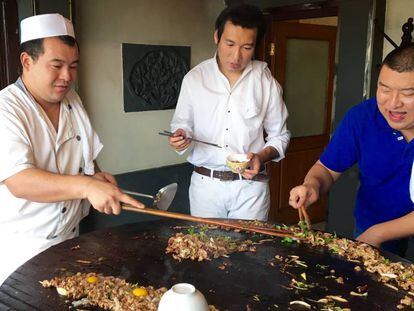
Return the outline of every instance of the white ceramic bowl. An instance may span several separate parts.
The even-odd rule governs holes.
[[[233,173],[236,173],[240,174],[244,172],[244,171],[248,166],[250,162],[247,156],[247,154],[230,154],[226,159],[226,163],[227,165]]]
[[[158,307],[158,311],[209,311],[209,307],[205,298],[201,292],[197,290],[193,285],[186,283],[180,283],[175,285],[162,296]]]

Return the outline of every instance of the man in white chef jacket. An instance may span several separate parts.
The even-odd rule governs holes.
[[[217,46],[216,55],[195,67],[184,77],[176,110],[171,123],[171,128],[175,135],[169,139],[170,145],[181,154],[189,148],[188,161],[194,165],[189,192],[191,215],[203,217],[249,219],[267,220],[270,204],[269,186],[267,181],[257,181],[256,177],[266,162],[280,160],[284,157],[290,136],[286,126],[288,113],[282,98],[282,89],[273,77],[266,63],[252,60],[257,40],[261,38],[265,31],[265,22],[261,11],[256,7],[246,4],[229,7],[222,11],[216,21],[214,39]],[[250,158],[250,167],[241,175],[232,173],[226,165],[226,157],[232,153],[247,153]],[[187,136],[218,144],[221,148],[188,141]]]
[[[53,245],[76,236],[80,220],[88,214],[89,205],[83,204],[84,199],[88,200],[94,208],[107,214],[119,214],[121,201],[140,208],[142,204],[121,192],[113,176],[108,173],[100,172],[94,161],[103,146],[92,126],[79,97],[71,87],[76,79],[79,60],[79,51],[71,22],[58,14],[45,14],[26,18],[21,23],[21,59],[22,74],[17,81],[0,91],[0,245],[1,251],[0,284],[19,266],[38,253]]]

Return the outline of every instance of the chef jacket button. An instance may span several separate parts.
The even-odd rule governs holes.
[[[79,142],[81,139],[82,138],[78,135],[77,134],[76,138]]]
[[[228,147],[228,145],[225,146]]]
[[[82,167],[79,168],[79,173],[82,173],[83,171]]]
[[[230,113],[230,110],[228,110],[228,113]]]
[[[230,129],[226,128],[226,132],[227,131]]]
[[[65,213],[67,209],[68,208],[64,207],[62,209],[62,213]]]

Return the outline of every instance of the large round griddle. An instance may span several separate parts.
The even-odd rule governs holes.
[[[13,273],[0,288],[0,310],[67,310],[70,304],[58,295],[55,289],[45,289],[39,284],[39,280],[50,279],[62,272],[96,272],[123,278],[130,282],[159,287],[170,287],[175,283],[186,282],[195,285],[206,297],[209,304],[213,304],[221,310],[289,310],[290,301],[301,299],[315,305],[311,300],[317,300],[327,295],[341,295],[350,301],[342,307],[349,307],[353,310],[393,310],[403,296],[403,292],[393,290],[374,280],[374,276],[366,272],[356,272],[354,268],[356,263],[349,262],[321,248],[312,248],[306,245],[292,244],[283,244],[279,238],[274,238],[257,246],[257,253],[236,253],[227,258],[221,258],[210,261],[196,262],[186,260],[181,262],[174,260],[171,255],[165,253],[168,238],[178,232],[187,232],[187,228],[173,229],[177,225],[188,227],[193,223],[162,220],[153,222],[130,224],[90,233],[54,246],[30,260]],[[283,273],[280,262],[274,259],[275,255],[287,256],[297,254],[309,267],[287,267]],[[308,283],[319,283],[315,287],[307,291],[291,290],[287,289],[293,276],[299,280],[302,272],[306,272]],[[237,233],[232,231],[216,230],[214,234],[229,235],[235,238],[245,239],[249,238],[257,241],[270,238],[248,233]],[[348,295],[360,285],[368,285],[368,298],[356,297]],[[345,284],[338,284],[334,278],[327,278],[331,270],[335,270],[335,275],[344,277]],[[330,268],[321,269],[321,264]],[[71,249],[79,245],[77,249]]]

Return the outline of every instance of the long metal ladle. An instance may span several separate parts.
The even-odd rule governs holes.
[[[168,209],[172,202],[174,198],[177,191],[177,187],[178,187],[177,183],[172,183],[160,189],[155,196],[154,196],[147,194],[121,189],[124,193],[129,194],[134,196],[145,197],[153,199],[153,207],[163,211],[169,210]]]

